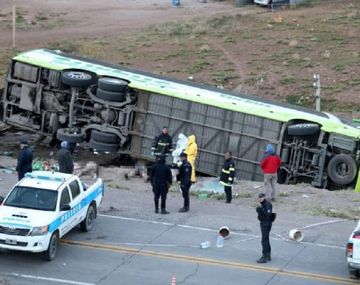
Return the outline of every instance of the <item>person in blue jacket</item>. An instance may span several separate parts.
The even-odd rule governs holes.
[[[27,141],[26,140],[22,140],[20,144],[20,145],[21,150],[18,157],[17,162],[16,170],[18,174],[18,179],[20,180],[24,177],[27,172],[32,172],[32,167],[33,155],[31,149],[30,149]]]
[[[171,171],[169,166],[165,164],[166,156],[161,154],[157,159],[156,163],[152,169],[150,177],[151,184],[153,188],[155,208],[155,213],[159,213],[159,199],[161,196],[161,214],[170,214],[166,209],[166,200],[169,187],[172,183],[172,176]]]

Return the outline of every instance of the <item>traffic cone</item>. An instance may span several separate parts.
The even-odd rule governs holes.
[[[176,277],[175,274],[172,278],[171,285],[176,285]]]

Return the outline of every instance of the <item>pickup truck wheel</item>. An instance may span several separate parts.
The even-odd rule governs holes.
[[[124,80],[116,78],[108,77],[103,77],[98,80],[98,87],[103,90],[114,92],[126,93],[128,89],[128,82]]]
[[[349,269],[349,273],[351,278],[356,279],[358,279],[360,277],[359,270],[351,269]]]
[[[91,139],[95,141],[100,142],[112,144],[118,144],[120,141],[119,137],[116,135],[112,133],[98,131],[96,130],[92,130],[91,133]]]
[[[57,130],[56,138],[61,141],[66,141],[70,143],[79,143],[83,142],[84,138],[82,134],[80,133],[75,133],[70,130],[71,129],[65,128],[61,128]]]
[[[71,87],[85,88],[89,86],[90,85],[95,83],[95,79],[92,74],[86,72],[73,70],[74,71],[67,71],[63,72],[62,77],[62,83],[63,83]]]
[[[287,131],[288,135],[299,136],[306,136],[313,135],[319,132],[320,130],[320,126],[316,124],[310,123],[300,123],[302,124],[298,124],[292,125],[287,127]]]
[[[328,175],[333,182],[340,185],[345,185],[350,183],[355,179],[357,172],[357,167],[356,163],[352,157],[348,155],[344,154],[341,154],[334,156],[330,161],[327,169]]]
[[[97,89],[95,96],[99,98],[100,99],[107,101],[120,102],[124,102],[126,99],[126,93],[122,92],[114,92],[105,90],[98,88]]]
[[[58,236],[57,232],[54,232],[51,236],[48,248],[47,249],[44,253],[43,251],[43,259],[47,261],[50,261],[54,259],[56,255],[57,251],[58,243]]]
[[[116,144],[104,143],[96,141],[92,139],[91,139],[89,143],[90,148],[91,148],[97,151],[110,152],[114,152],[118,151],[119,147],[120,147],[118,143]]]
[[[85,218],[80,224],[81,230],[85,231],[86,232],[90,231],[92,229],[94,220],[95,220],[96,214],[96,213],[95,209],[93,205],[90,205],[87,211],[87,213]]]

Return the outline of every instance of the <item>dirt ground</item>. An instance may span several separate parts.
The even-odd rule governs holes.
[[[136,0],[132,1],[119,0],[99,1],[90,0],[68,1],[34,0],[30,1],[19,1],[1,0],[0,5],[0,75],[5,74],[10,57],[23,49],[47,47],[72,52],[181,79],[191,78],[196,81],[300,105],[313,106],[312,74],[319,73],[322,79],[323,109],[355,117],[360,101],[360,54],[360,1],[352,0],[326,1],[312,1],[312,5],[274,11],[253,5],[243,8],[234,7],[234,1],[209,1],[205,4],[195,0],[183,0],[180,8],[171,7],[170,1],[161,0],[145,1]],[[298,212],[302,214],[355,219],[359,214],[359,194],[349,190],[331,192],[306,185],[280,185],[276,207],[287,213]],[[140,179],[122,180],[116,170],[106,169],[107,185],[115,191],[139,190],[135,196],[152,195],[149,186]],[[251,207],[255,204],[255,196],[262,188],[261,183],[239,181],[235,188],[235,205]],[[0,153],[12,151],[16,158],[18,141],[25,136],[34,141],[36,136],[13,129],[0,137]],[[114,163],[115,157],[111,156],[104,157],[94,156],[85,150],[74,155],[77,161],[82,164],[88,159],[107,165]],[[18,6],[17,29],[17,49],[11,49],[11,8],[14,4]],[[35,151],[35,155],[43,159],[52,158],[56,149],[49,148],[47,144],[42,144]],[[206,199],[212,203],[222,202],[217,195]],[[171,195],[178,195],[178,190],[174,188]],[[1,157],[0,164],[7,160]],[[0,87],[4,83],[1,75]]]
[[[360,219],[360,194],[350,189],[331,191],[315,188],[308,184],[298,184],[296,185],[278,185],[277,201],[275,203],[277,209],[283,213],[302,216],[313,216],[349,219]],[[90,161],[96,162],[99,166],[99,176],[103,178],[106,184],[106,188],[116,192],[126,194],[129,201],[129,211],[137,211],[136,200],[149,206],[146,201],[151,200],[152,193],[150,184],[146,183],[146,179],[135,176],[135,169],[132,162],[116,155],[96,155],[89,151],[85,145],[80,145],[73,155],[77,170],[82,169]],[[57,149],[49,146],[49,138],[36,146],[37,135],[14,129],[10,129],[5,135],[0,136],[0,172],[7,173],[13,173],[16,165],[16,158],[19,151],[19,141],[26,138],[33,148],[34,158],[43,161],[49,161],[52,165],[56,165],[56,155]],[[197,183],[192,186],[192,198],[200,204],[204,202],[216,205],[224,202],[224,194],[213,192],[223,188],[217,184],[216,178],[207,177],[198,177]],[[234,204],[240,207],[252,208],[256,207],[256,196],[264,190],[263,183],[240,180],[236,182],[233,192]],[[170,195],[175,199],[180,199],[179,188],[175,182],[170,189]],[[116,211],[116,205],[110,204],[104,207]],[[129,174],[130,179],[125,179],[125,174]],[[130,197],[133,192],[134,198]]]
[[[11,17],[12,5],[16,5],[18,10],[18,23],[17,42],[20,48],[31,48],[54,41],[66,39],[76,39],[95,36],[110,37],[125,33],[131,33],[142,28],[157,24],[178,20],[183,21],[198,16],[207,17],[216,13],[232,11],[233,7],[229,1],[214,2],[210,4],[191,0],[185,0],[181,1],[182,7],[178,9],[171,7],[171,0],[157,0],[149,1],[131,0],[133,1],[119,0],[100,1],[90,0],[68,1],[67,0],[57,1],[38,0],[26,1],[21,1],[3,0],[0,4],[0,9],[1,13],[0,18],[0,36],[3,46],[9,46],[11,43]]]

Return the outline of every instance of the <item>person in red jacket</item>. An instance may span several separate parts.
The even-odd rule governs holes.
[[[265,152],[265,156],[260,165],[262,169],[264,176],[264,184],[266,192],[267,199],[271,199],[271,201],[275,201],[276,187],[277,177],[277,173],[282,162],[280,158],[275,152],[274,148],[271,144],[267,144]]]

